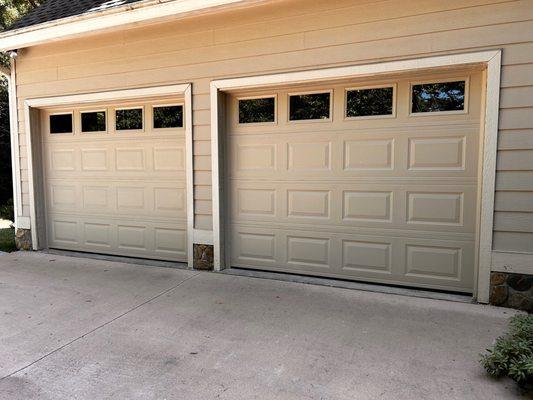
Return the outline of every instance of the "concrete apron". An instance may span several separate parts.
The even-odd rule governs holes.
[[[13,253],[0,257],[0,391],[2,399],[209,399],[414,399],[512,399],[518,396],[515,386],[508,381],[498,382],[487,377],[478,363],[478,356],[506,327],[508,318],[516,312],[504,308],[345,289],[230,275],[136,265],[39,253]]]

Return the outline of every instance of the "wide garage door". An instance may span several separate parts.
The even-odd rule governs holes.
[[[42,110],[41,117],[46,225],[48,246],[52,248],[186,262],[186,252],[185,137],[182,100],[169,99],[157,102],[149,101],[121,104],[93,105],[89,108],[75,107],[57,110]]]
[[[481,71],[470,70],[394,77],[387,79],[358,81],[235,93],[228,95],[227,150],[227,263],[233,266],[467,292],[472,292],[475,270],[478,215],[478,184],[482,82]]]

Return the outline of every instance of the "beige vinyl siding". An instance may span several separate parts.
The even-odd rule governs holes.
[[[211,205],[209,82],[214,79],[327,67],[486,49],[503,48],[502,93],[495,226],[495,250],[533,252],[533,226],[519,220],[528,220],[531,211],[522,194],[533,194],[533,5],[533,1],[461,0],[440,1],[398,0],[380,1],[360,0],[286,0],[242,10],[99,35],[88,38],[64,41],[22,50],[18,59],[18,73],[19,109],[27,98],[186,82],[193,82],[195,221],[196,228],[210,230],[212,226]],[[23,213],[29,216],[27,158],[23,118],[24,112],[19,112],[23,190]]]

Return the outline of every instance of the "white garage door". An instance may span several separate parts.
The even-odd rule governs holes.
[[[180,100],[161,102],[147,102],[42,111],[42,139],[48,247],[53,248],[186,262],[186,255],[185,135],[183,116],[183,104]]]
[[[482,76],[478,71],[458,71],[453,74],[418,75],[414,77],[394,77],[388,80],[357,82],[256,92],[234,93],[228,98],[227,156],[228,214],[227,223],[228,263],[235,267],[253,268],[467,292],[472,291],[476,260],[476,236],[478,208],[478,172]]]

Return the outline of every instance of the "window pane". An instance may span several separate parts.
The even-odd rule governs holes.
[[[50,134],[72,133],[73,129],[72,114],[58,114],[56,115],[50,115],[49,122],[50,120]]]
[[[456,111],[464,110],[465,92],[465,81],[457,81],[453,82],[446,82],[425,84],[413,85],[412,92],[412,113],[429,112]]]
[[[97,112],[87,112],[81,113],[82,132],[102,132],[106,131],[106,111],[99,111]]]
[[[158,129],[161,128],[178,128],[183,127],[183,107],[180,105],[176,106],[167,106],[155,107],[153,108],[154,120],[154,128]]]
[[[116,130],[139,130],[143,128],[143,112],[141,108],[136,109],[116,110]]]
[[[349,90],[347,93],[347,102],[346,117],[378,116],[385,115],[392,115],[393,111],[393,87],[388,87],[384,88],[378,88],[355,90]]]
[[[316,93],[318,94],[294,95],[290,96],[290,121],[305,120],[309,120],[330,119],[330,93]]]
[[[268,98],[247,99],[239,100],[239,124],[254,123],[260,123],[275,122],[275,99],[273,96]]]

